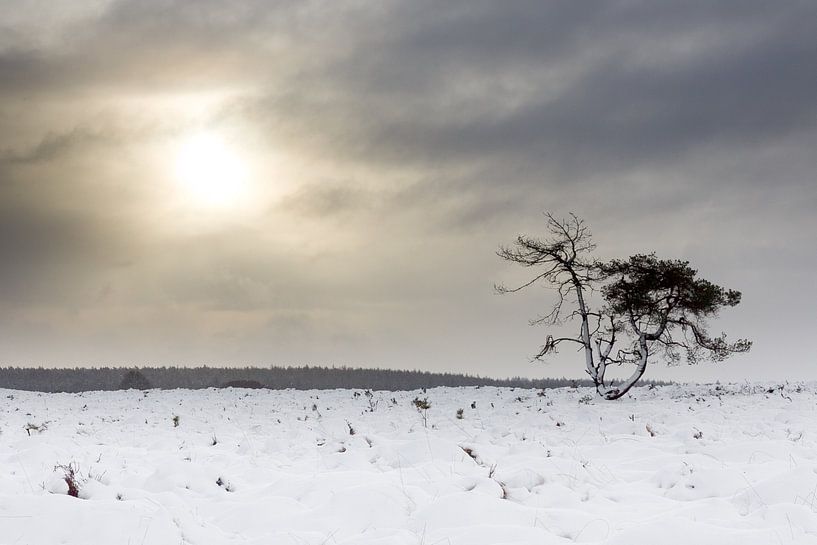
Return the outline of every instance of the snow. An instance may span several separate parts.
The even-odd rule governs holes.
[[[492,388],[437,388],[422,392],[374,392],[374,411],[362,391],[182,390],[53,394],[0,390],[0,544],[283,544],[432,545],[563,544],[572,543],[700,545],[817,543],[817,384],[780,388],[746,385],[637,387],[630,397],[611,403],[590,397],[585,389],[531,390]],[[75,467],[81,481],[79,497],[71,497],[60,465]],[[428,398],[427,423],[412,400]]]

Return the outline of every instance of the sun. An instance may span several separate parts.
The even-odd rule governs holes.
[[[223,208],[236,205],[246,196],[247,186],[247,165],[238,153],[228,145],[224,138],[214,133],[202,133],[190,136],[182,142],[177,153],[175,165],[175,173],[183,191],[185,199],[200,206],[216,208]]]

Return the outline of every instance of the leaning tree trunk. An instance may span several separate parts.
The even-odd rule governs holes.
[[[579,312],[581,319],[581,327],[580,336],[584,349],[585,355],[586,371],[598,389],[603,387],[603,373],[601,378],[594,362],[593,349],[591,341],[589,321],[589,312],[584,299],[582,283],[575,273],[571,272],[571,279],[575,289],[579,308]]]
[[[594,369],[594,373],[590,373],[596,388],[597,394],[602,397],[606,398],[609,392],[615,388],[608,387],[605,381],[605,375],[607,366],[613,363],[609,358],[611,352],[615,343],[615,332],[613,328],[611,337],[607,342],[606,348],[602,349],[602,339],[598,338],[595,339],[595,345],[598,359],[598,363]]]
[[[594,360],[593,345],[591,338],[589,320],[589,312],[584,298],[582,285],[580,280],[575,274],[571,273],[573,283],[575,288],[581,321],[580,339],[584,349],[585,355],[586,371],[595,385],[597,393],[601,396],[606,397],[610,390],[604,383],[604,373],[606,369],[606,358],[612,348],[612,341],[604,354],[597,340],[598,358],[598,366]]]
[[[639,337],[640,357],[636,365],[636,368],[632,374],[625,382],[618,386],[608,390],[603,394],[606,399],[611,400],[619,399],[627,393],[641,378],[645,372],[648,358],[648,348],[646,336],[643,332]]]

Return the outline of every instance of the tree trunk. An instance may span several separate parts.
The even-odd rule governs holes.
[[[594,363],[593,350],[590,335],[588,312],[586,304],[584,300],[582,283],[572,270],[570,272],[576,293],[581,319],[581,340],[584,347],[586,363],[586,371],[598,388],[601,384]]]
[[[639,381],[645,372],[648,358],[648,349],[646,336],[642,333],[639,338],[640,352],[640,358],[632,375],[623,383],[619,386],[610,389],[602,395],[609,400],[614,400],[622,397]]]

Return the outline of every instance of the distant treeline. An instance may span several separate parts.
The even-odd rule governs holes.
[[[78,392],[82,391],[155,388],[166,389],[184,388],[191,389],[232,387],[283,389],[324,389],[347,388],[382,390],[409,390],[442,386],[495,386],[529,388],[552,388],[570,386],[592,386],[591,381],[560,378],[530,379],[518,377],[506,379],[495,379],[469,375],[420,371],[334,367],[268,367],[221,368],[220,367],[155,367],[133,368],[110,367],[94,368],[30,368],[10,367],[0,368],[0,388],[48,392]]]

